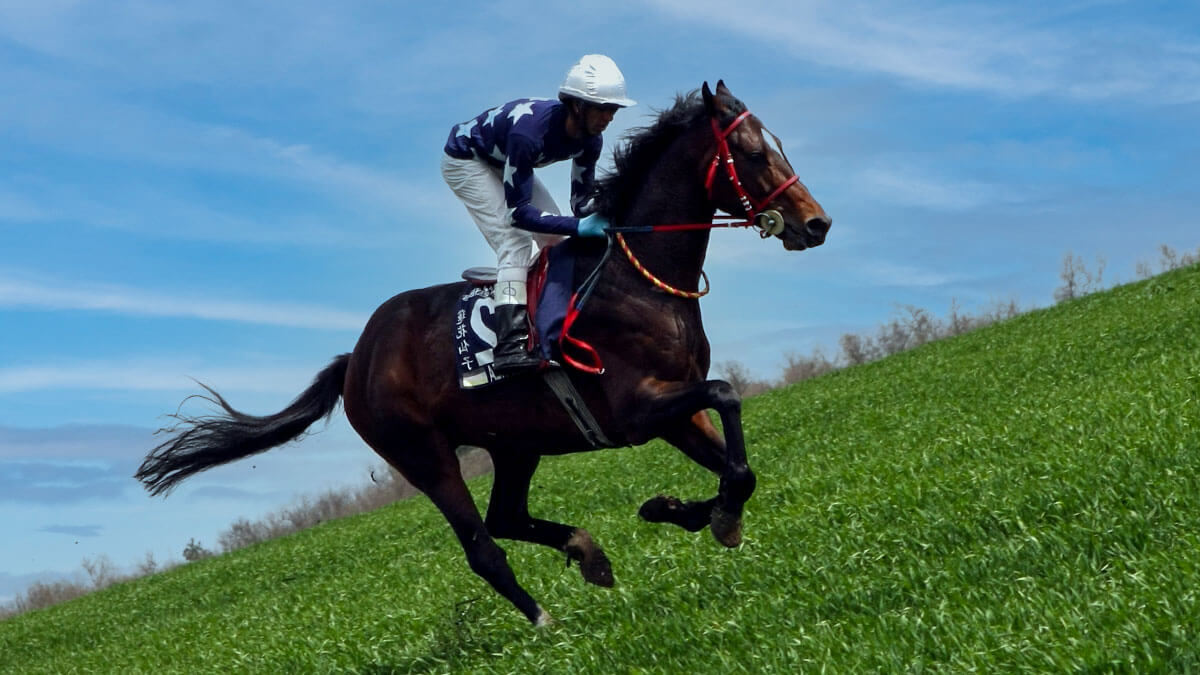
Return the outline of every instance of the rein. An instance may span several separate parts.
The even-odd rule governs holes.
[[[591,345],[570,335],[570,330],[599,278],[599,273],[608,260],[615,240],[634,268],[657,288],[669,294],[688,299],[699,299],[710,292],[709,279],[702,269],[700,273],[705,288],[695,291],[683,291],[664,282],[649,271],[637,258],[625,240],[623,233],[664,232],[710,229],[721,227],[758,227],[760,237],[764,239],[782,233],[784,226],[783,216],[778,210],[764,208],[800,179],[795,173],[762,200],[756,200],[748,194],[739,178],[728,139],[734,130],[752,115],[747,109],[738,116],[723,130],[714,116],[710,121],[718,147],[706,175],[705,186],[711,202],[717,174],[722,164],[747,217],[714,215],[708,223],[687,223],[605,228],[608,235],[608,246],[602,259],[570,301],[560,337],[563,359],[574,367],[590,374],[603,374],[604,368],[600,356]],[[581,362],[568,354],[565,349],[568,345],[578,348],[588,363]]]

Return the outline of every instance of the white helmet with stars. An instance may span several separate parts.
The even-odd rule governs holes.
[[[625,107],[636,105],[635,101],[627,97],[624,76],[611,58],[600,54],[590,54],[582,57],[576,64],[571,67],[558,91],[562,94],[600,105],[610,104]]]

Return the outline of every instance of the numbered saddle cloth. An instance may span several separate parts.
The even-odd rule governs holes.
[[[497,343],[494,293],[495,271],[490,268],[473,268],[464,273],[463,293],[459,299],[453,329],[456,365],[460,388],[475,388],[488,385],[503,378],[494,372],[492,350]],[[549,363],[558,359],[558,343],[571,294],[575,259],[568,241],[543,250],[530,268],[527,284],[528,288],[531,348]]]

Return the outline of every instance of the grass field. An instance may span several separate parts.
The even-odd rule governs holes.
[[[611,591],[586,585],[560,554],[530,544],[503,542],[524,585],[558,620],[550,629],[536,629],[470,572],[447,525],[423,497],[113,588],[79,600],[0,622],[0,672],[486,672],[985,671],[1200,671],[1200,268],[1192,267],[1039,311],[966,335],[747,400],[744,426],[760,487],[747,508],[744,545],[726,551],[709,536],[640,522],[635,513],[642,500],[662,491],[693,499],[714,494],[716,481],[664,444],[546,460],[534,482],[533,512],[588,528],[613,561],[617,584]],[[472,484],[481,505],[488,494],[487,478]]]

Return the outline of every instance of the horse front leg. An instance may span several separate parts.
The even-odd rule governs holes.
[[[755,488],[756,478],[748,463],[741,421],[741,398],[730,384],[719,379],[698,383],[656,383],[649,387],[652,395],[646,403],[647,423],[666,427],[662,437],[677,447],[696,462],[720,476],[717,498],[700,502],[682,502],[672,497],[657,497],[646,502],[638,513],[646,520],[672,522],[692,531],[702,529],[706,518],[715,538],[725,546],[734,547],[740,544],[742,513]],[[718,432],[705,413],[709,409],[715,410],[721,419],[723,431]]]

